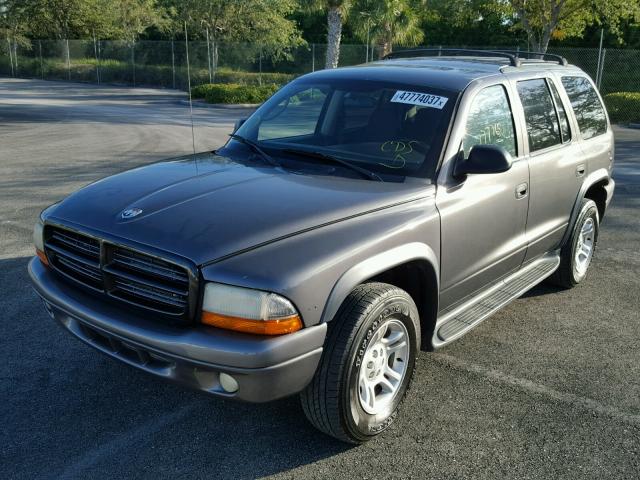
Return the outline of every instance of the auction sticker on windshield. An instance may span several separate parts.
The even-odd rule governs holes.
[[[448,100],[448,98],[440,96],[417,92],[405,91],[396,91],[390,102],[410,104],[440,109],[443,108]]]

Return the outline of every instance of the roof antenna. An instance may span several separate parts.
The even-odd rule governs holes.
[[[191,90],[190,68],[189,57],[188,36],[187,31],[187,24],[185,20],[184,25],[185,36],[186,58],[187,67],[188,87],[189,104],[190,112],[191,130],[193,153],[195,157],[195,153],[196,155],[195,142],[194,126],[193,117],[192,97]]]

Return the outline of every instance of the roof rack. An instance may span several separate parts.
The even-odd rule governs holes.
[[[569,63],[564,57],[558,55],[552,54],[528,51],[502,50],[485,50],[465,49],[443,48],[420,48],[393,52],[382,58],[385,60],[396,58],[408,58],[420,56],[447,56],[468,55],[490,57],[500,57],[508,59],[511,66],[518,67],[522,65],[522,60],[521,55],[527,55],[526,60],[537,60],[546,61],[544,57],[549,57],[559,64],[565,66]],[[531,58],[536,56],[542,58]]]
[[[510,54],[514,54],[518,59],[522,55],[527,55],[526,59],[548,61],[544,59],[548,56],[551,60],[556,62],[560,65],[564,66],[568,65],[568,61],[563,57],[559,55],[547,53],[536,52],[532,51],[514,50],[504,50],[500,49],[496,51],[498,51]],[[540,58],[534,58],[536,57],[542,57]]]
[[[422,56],[429,56],[429,54],[434,54],[430,56],[451,56],[470,54],[474,56],[496,57],[497,56],[509,59],[511,66],[519,66],[520,62],[516,55],[509,53],[484,50],[462,49],[438,48],[423,48],[419,49],[404,50],[391,53],[382,58],[385,60],[396,58],[400,58]]]

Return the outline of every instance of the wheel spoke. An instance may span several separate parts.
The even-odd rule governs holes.
[[[375,395],[374,386],[364,378],[361,378],[359,387],[360,389],[360,398],[362,402],[370,408],[375,408],[375,400],[376,402]]]
[[[402,377],[402,373],[398,372],[394,370],[391,367],[387,366],[386,367],[384,371],[385,375],[386,375],[399,382],[400,381]]]
[[[381,377],[378,384],[382,386],[383,391],[387,392],[388,393],[394,393],[397,387],[397,386],[393,384],[390,380],[383,376],[384,377]]]
[[[387,351],[389,354],[393,353],[397,353],[404,349],[407,345],[407,341],[401,340],[403,341],[394,344],[387,347]]]

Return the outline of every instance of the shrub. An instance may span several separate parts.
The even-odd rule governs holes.
[[[248,85],[273,84],[284,84],[293,79],[296,76],[292,74],[268,72],[262,73],[240,71],[236,71],[225,68],[219,68],[215,75],[215,82],[218,83],[243,84]]]
[[[612,122],[640,122],[640,92],[616,92],[605,95],[604,99],[610,118]]]
[[[277,91],[279,87],[274,84],[260,86],[252,85],[226,84],[204,84],[192,88],[191,93],[194,98],[202,98],[209,103],[234,104],[255,104],[263,102]]]

